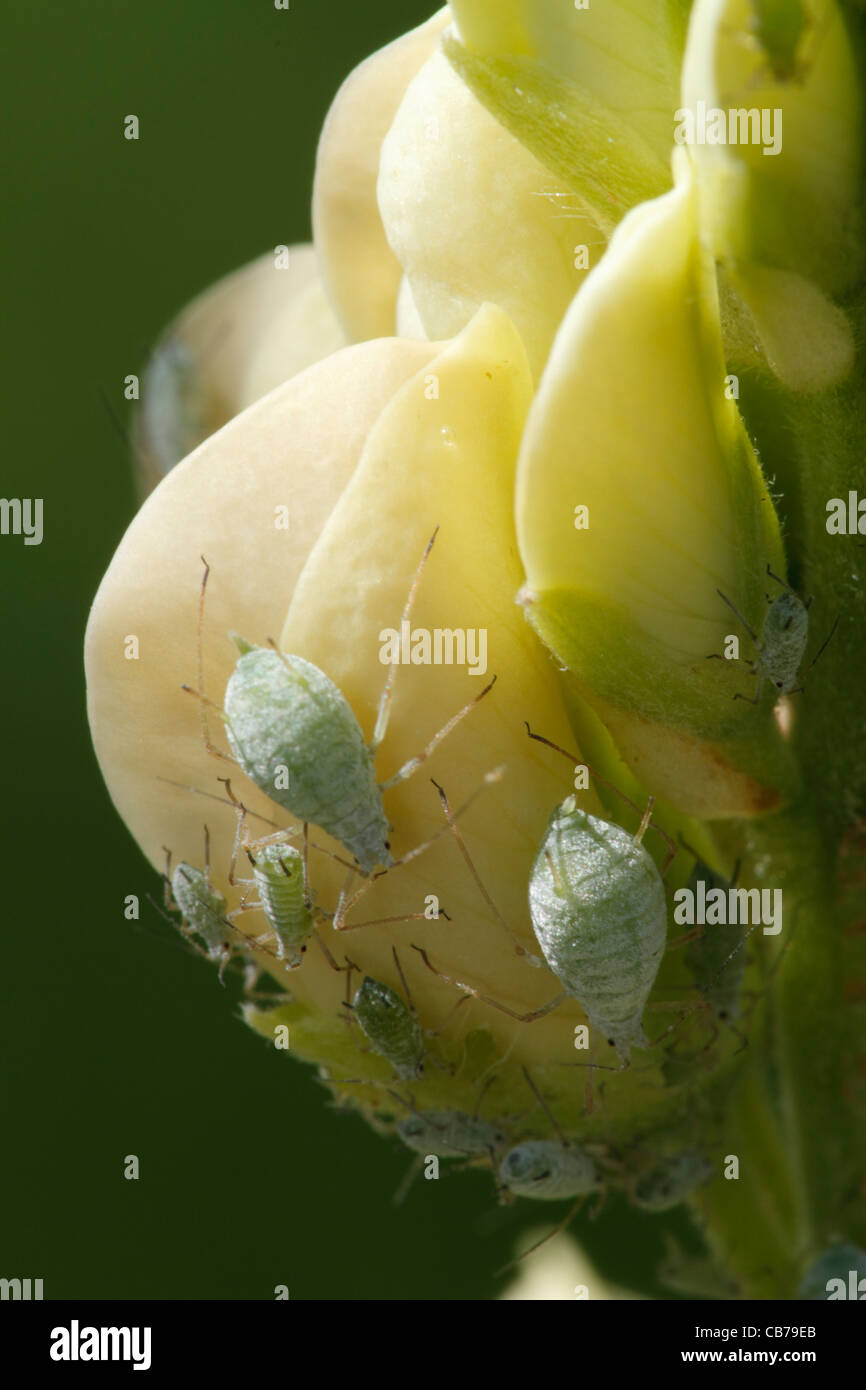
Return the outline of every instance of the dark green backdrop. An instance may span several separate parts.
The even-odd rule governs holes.
[[[267,0],[39,0],[13,0],[4,7],[4,72],[0,86],[4,129],[3,496],[45,498],[43,545],[2,536],[4,942],[2,1000],[2,1216],[0,1277],[43,1277],[46,1297],[270,1298],[282,1282],[296,1299],[490,1298],[503,1286],[491,1273],[510,1256],[519,1230],[560,1214],[560,1208],[497,1207],[489,1178],[475,1174],[416,1184],[402,1208],[390,1204],[410,1157],[328,1105],[312,1074],[245,1030],[210,968],[123,920],[123,896],[160,887],[107,799],[85,721],[81,647],[89,602],[136,505],[129,461],[100,400],[100,386],[124,409],[121,386],[165,324],[197,291],[271,246],[309,238],[309,198],[317,133],[338,83],[360,59],[432,12],[421,0],[294,0],[287,14]],[[579,1226],[600,1270],[660,1294],[647,1280],[661,1246],[660,1226],[610,1203],[598,1221]],[[122,118],[132,112],[143,122],[138,144],[122,139]],[[142,1162],[139,1182],[123,1180],[123,1158],[134,1152]]]

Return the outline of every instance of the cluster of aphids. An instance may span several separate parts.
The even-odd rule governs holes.
[[[405,996],[367,974],[348,957],[339,965],[316,930],[317,923],[343,930],[347,911],[376,878],[403,863],[392,855],[382,792],[413,775],[444,736],[486,696],[494,683],[450,719],[428,746],[384,783],[376,780],[375,755],[387,731],[394,671],[390,666],[371,743],[367,744],[355,714],[336,685],[310,661],[233,636],[240,653],[220,710],[235,765],[269,798],[303,825],[301,850],[291,842],[300,832],[286,829],[253,841],[245,837],[246,810],[225,780],[227,797],[237,809],[238,824],[229,882],[241,884],[255,895],[232,911],[211,880],[207,853],[203,869],[181,862],[166,877],[184,932],[223,966],[235,955],[269,954],[286,972],[299,968],[310,941],[317,941],[333,969],[347,972],[346,1014],[362,1031],[370,1048],[390,1063],[397,1084],[420,1078],[428,1049],[398,956],[393,954]],[[675,1009],[683,1016],[700,1012],[715,1027],[719,1018],[733,1025],[739,1015],[745,959],[743,937],[712,930],[690,934],[685,960],[700,998],[696,1003],[648,1004],[666,947],[667,943],[667,908],[663,875],[642,842],[651,821],[651,800],[636,834],[581,809],[572,795],[552,812],[527,883],[531,924],[546,964],[563,989],[543,1007],[521,1014],[439,971],[424,950],[416,947],[426,967],[460,991],[456,1008],[473,996],[528,1025],[570,1000],[578,1002],[594,1032],[617,1052],[620,1072],[630,1067],[630,1049],[651,1047],[642,1027],[646,1009]],[[495,1163],[502,1191],[549,1200],[596,1191],[616,1176],[616,1159],[597,1159],[565,1138],[509,1141],[501,1127],[460,1111],[423,1111],[397,1096],[410,1112],[396,1127],[405,1144],[419,1152]],[[704,1157],[686,1150],[632,1174],[625,1184],[638,1204],[655,1210],[678,1201],[709,1175]],[[362,886],[349,896],[345,887],[333,914],[316,905],[308,882],[308,825],[317,826],[341,844],[349,857],[341,861]],[[206,567],[200,602],[198,697],[206,743],[215,756],[228,758],[210,743],[201,673],[201,631],[207,575]],[[268,931],[256,938],[241,930],[236,919],[249,911],[263,915]],[[447,823],[474,872],[445,794],[439,788]],[[411,588],[402,618],[407,622],[434,532]],[[699,863],[692,876],[716,887],[721,881]],[[245,853],[253,876],[239,880],[237,864]],[[361,981],[351,998],[351,972],[357,971]],[[530,736],[574,758],[527,728]]]

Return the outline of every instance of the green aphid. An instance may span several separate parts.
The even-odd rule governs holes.
[[[398,1133],[405,1144],[421,1155],[434,1154],[440,1157],[461,1157],[490,1154],[503,1144],[504,1136],[493,1125],[459,1111],[427,1111],[414,1113],[398,1125]]]
[[[224,896],[210,885],[208,873],[183,862],[176,865],[170,881],[174,903],[183,916],[185,927],[203,942],[211,959],[226,959],[230,949],[231,927],[227,917],[227,904]]]
[[[253,879],[258,892],[259,903],[267,921],[277,940],[277,956],[290,970],[299,965],[314,927],[314,914],[306,892],[303,856],[295,847],[284,844],[268,844],[261,847],[251,846],[247,852],[253,867]]]
[[[393,863],[388,840],[389,827],[371,753],[352,709],[336,685],[314,665],[302,658],[251,645],[236,635],[232,638],[242,653],[225,691],[224,712],[229,745],[240,767],[261,790],[298,819],[318,825],[354,855],[365,874]]]
[[[418,1079],[423,1069],[424,1043],[422,1030],[417,1021],[414,1010],[389,986],[367,976],[363,980],[353,1000],[353,1013],[373,1049],[391,1063],[398,1078],[402,1080]]]
[[[647,1211],[658,1212],[667,1210],[681,1203],[699,1187],[709,1180],[713,1173],[713,1165],[696,1151],[686,1150],[674,1156],[660,1161],[640,1175],[634,1183],[631,1193],[635,1205]]]
[[[522,1142],[508,1151],[502,1161],[499,1171],[499,1179],[503,1187],[516,1195],[542,1200],[557,1200],[577,1197],[599,1190],[601,1184],[595,1163],[579,1146],[548,1140]]]
[[[664,952],[667,928],[667,911],[663,884],[658,868],[638,838],[614,823],[599,819],[578,808],[574,798],[568,798],[554,813],[543,838],[530,876],[529,903],[532,923],[547,964],[571,996],[580,1002],[592,1026],[614,1045],[621,1059],[627,1063],[631,1046],[647,1046],[641,1018]]]

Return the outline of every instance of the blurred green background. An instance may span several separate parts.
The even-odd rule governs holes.
[[[89,602],[136,505],[130,462],[99,395],[102,389],[127,422],[122,378],[140,370],[157,333],[194,294],[277,243],[309,239],[309,196],[318,131],[337,86],[357,62],[431,13],[419,0],[292,0],[288,13],[261,0],[89,0],[86,5],[13,0],[4,13],[4,172],[3,495],[44,498],[43,545],[0,537],[3,608],[3,843],[6,853],[2,1026],[2,1277],[43,1277],[46,1298],[272,1298],[275,1284],[288,1284],[292,1299],[487,1299],[506,1286],[492,1272],[512,1256],[519,1232],[563,1215],[560,1204],[497,1206],[490,1177],[476,1173],[416,1182],[402,1207],[392,1201],[411,1155],[330,1106],[314,1074],[247,1031],[212,969],[158,937],[167,933],[143,898],[161,887],[109,803],[91,748],[85,717],[81,648]],[[610,1200],[597,1221],[583,1215],[575,1226],[601,1273],[662,1297],[650,1274],[663,1248],[660,1222]],[[123,900],[138,893],[155,935],[123,919]],[[123,139],[123,117],[132,112],[142,121],[138,143]],[[123,1157],[134,1152],[142,1165],[138,1182],[123,1179]],[[684,1217],[664,1224],[684,1233]]]

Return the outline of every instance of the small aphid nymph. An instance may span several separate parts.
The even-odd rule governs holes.
[[[594,1161],[577,1146],[550,1140],[540,1140],[521,1143],[509,1150],[504,1157],[499,1170],[499,1179],[503,1187],[515,1195],[542,1200],[559,1200],[582,1196],[600,1189],[601,1183]]]
[[[736,606],[720,589],[718,595],[734,613],[754,643],[755,658],[748,669],[758,678],[754,696],[750,697],[739,692],[733,697],[758,705],[765,682],[770,682],[780,695],[800,693],[803,687],[797,683],[808,640],[809,622],[808,611],[812,602],[812,596],[804,601],[767,565],[767,575],[782,587],[782,592],[770,601],[763,620],[760,638]],[[835,630],[835,624],[808,667],[810,671],[822,654]],[[714,652],[713,659],[724,659]]]
[[[211,959],[226,959],[230,951],[230,924],[227,918],[227,903],[222,894],[210,885],[208,872],[182,862],[177,865],[170,879],[171,890],[175,905],[182,914],[186,927],[203,942]]]
[[[641,1174],[634,1184],[631,1193],[634,1204],[647,1211],[661,1212],[678,1205],[712,1177],[714,1169],[712,1163],[695,1151],[686,1150],[671,1158],[661,1161]]]
[[[398,1125],[398,1134],[407,1146],[421,1155],[434,1154],[440,1157],[466,1157],[492,1153],[504,1143],[504,1136],[493,1125],[459,1111],[426,1111],[413,1113]]]
[[[353,1014],[373,1048],[390,1062],[398,1078],[402,1080],[416,1079],[422,1074],[424,1050],[423,1033],[412,1008],[389,986],[366,975],[353,1000]]]
[[[277,957],[291,970],[299,965],[314,927],[313,911],[307,899],[303,857],[296,848],[284,844],[268,844],[247,850],[253,869],[253,879],[258,892],[259,904],[277,940]]]

